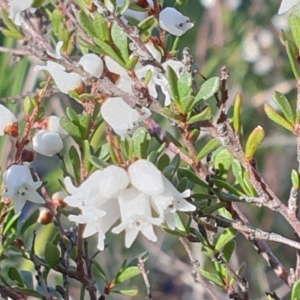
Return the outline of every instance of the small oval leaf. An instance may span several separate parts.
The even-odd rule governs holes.
[[[248,138],[246,145],[245,154],[246,159],[249,160],[253,158],[254,154],[262,142],[264,138],[265,133],[263,128],[261,126],[257,126],[251,133],[249,137]]]
[[[200,101],[209,99],[211,97],[218,91],[220,85],[220,81],[219,77],[212,77],[204,82],[201,86],[200,90],[199,91],[195,97],[193,106],[196,106]]]
[[[57,246],[52,243],[48,242],[46,245],[44,253],[45,260],[48,265],[52,268],[54,268],[56,267],[58,262],[59,262],[60,257],[60,253],[57,247]]]
[[[273,98],[276,104],[280,109],[283,114],[288,121],[293,124],[294,122],[294,117],[292,109],[288,100],[282,93],[275,91]]]
[[[264,106],[264,108],[265,112],[270,119],[281,126],[292,132],[293,132],[293,125],[285,119],[273,109],[270,105],[266,103]]]

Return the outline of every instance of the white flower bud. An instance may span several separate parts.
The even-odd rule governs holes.
[[[35,151],[40,154],[51,157],[59,152],[63,149],[63,143],[61,138],[59,134],[55,132],[51,132],[46,130],[40,130],[33,138],[32,142],[34,151]]]
[[[183,34],[194,26],[194,24],[190,22],[190,19],[182,14],[174,8],[170,7],[167,7],[160,12],[159,17],[159,24],[162,29],[176,36],[182,36]]]
[[[78,63],[83,66],[84,70],[89,73],[95,77],[100,78],[103,72],[103,62],[101,58],[95,54],[91,53],[89,53],[82,56]]]
[[[148,109],[144,108],[145,114],[140,116],[136,110],[132,108],[126,103],[125,103],[123,99],[119,97],[115,97],[113,98],[109,98],[102,104],[101,109],[101,113],[104,120],[111,126],[115,133],[119,135],[121,139],[125,139],[128,133],[132,133],[134,130],[138,122],[142,121],[151,115],[151,113]]]

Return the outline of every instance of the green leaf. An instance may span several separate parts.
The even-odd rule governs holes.
[[[220,85],[220,81],[219,77],[213,77],[207,80],[202,84],[200,89],[195,97],[193,105],[193,107],[199,104],[202,100],[206,100],[213,96],[218,90]]]
[[[137,26],[140,30],[140,31],[144,32],[150,29],[155,26],[156,22],[157,22],[154,16],[150,16],[140,22]]]
[[[275,91],[273,98],[277,106],[278,106],[285,117],[287,121],[289,121],[292,125],[294,122],[294,117],[292,109],[288,100],[282,93]]]
[[[233,125],[235,132],[239,135],[241,131],[241,107],[242,99],[240,94],[238,94],[235,99],[233,115]]]
[[[151,137],[148,131],[144,128],[143,127],[139,127],[134,133],[132,137],[133,145],[133,156],[140,158],[146,158],[147,156],[148,149],[151,139]]]
[[[158,160],[157,165],[158,169],[162,171],[162,170],[170,164],[170,160],[169,156],[165,153],[161,155]]]
[[[128,280],[140,274],[140,271],[138,267],[136,266],[131,266],[126,268],[119,274],[118,275],[114,280],[115,284],[119,284],[120,283]]]
[[[30,216],[25,219],[24,218],[21,222],[19,218],[18,222],[17,231],[20,236],[22,236],[24,233],[31,225],[36,224],[37,221],[39,217],[40,211],[39,213],[39,209],[36,209]]]
[[[95,260],[93,260],[93,268],[95,269],[94,274],[98,274],[104,281],[106,284],[109,283],[109,280],[105,272],[99,263]]]
[[[13,31],[5,29],[4,28],[1,32],[7,37],[16,39],[20,39],[24,37],[21,33],[17,31]]]
[[[177,85],[177,80],[178,80],[177,76],[175,72],[172,68],[173,67],[167,66],[166,75],[166,77],[168,81],[172,96],[172,98],[177,105],[180,106],[180,100],[179,93]]]
[[[55,268],[57,265],[60,259],[60,253],[57,247],[57,246],[50,242],[48,242],[45,247],[44,254],[45,260],[48,265],[52,268]]]
[[[215,137],[205,144],[205,145],[200,151],[197,156],[197,159],[200,160],[207,156],[209,154],[216,150],[221,144]]]
[[[123,4],[119,7],[118,6],[115,13],[118,17],[122,15],[123,15],[128,8],[130,4],[130,0],[125,0]]]
[[[134,289],[128,290],[115,290],[115,289],[111,292],[124,295],[129,296],[136,296],[138,294],[138,290]]]
[[[79,14],[79,22],[80,24],[89,36],[92,37],[92,38],[97,36],[96,32],[95,31],[93,21],[84,11],[80,11]]]
[[[19,31],[18,27],[15,24],[11,18],[9,18],[7,11],[5,9],[1,9],[1,13],[2,19],[5,25],[7,26],[8,30],[8,31],[17,33],[23,37],[23,36]]]
[[[60,124],[75,141],[79,144],[81,144],[82,140],[81,133],[78,127],[73,123],[67,119],[63,117],[60,120]]]
[[[45,297],[43,295],[36,291],[35,290],[23,287],[18,287],[17,286],[16,291],[18,291],[26,295],[34,297],[38,299],[44,299]]]
[[[7,236],[7,237],[3,243],[4,244],[0,245],[0,255],[2,255],[3,251],[9,247],[11,246],[11,245],[15,240],[17,236],[17,234],[15,233],[11,233],[11,234]]]
[[[93,20],[93,24],[96,36],[101,40],[107,43],[109,42],[110,38],[110,36],[108,26],[106,21],[102,15],[98,13],[96,13]]]
[[[264,138],[265,134],[264,130],[261,126],[257,126],[250,134],[247,140],[246,144],[245,153],[245,157],[247,160],[251,160],[253,157],[256,151],[262,142]]]
[[[176,154],[168,166],[166,166],[163,170],[164,175],[171,181],[176,173],[177,169],[179,168],[180,162],[180,158],[179,154]]]
[[[126,68],[126,64],[120,56],[116,53],[112,47],[103,41],[98,38],[94,38],[95,43],[101,48],[103,52],[111,58],[121,66],[124,68]]]
[[[289,24],[294,40],[296,45],[299,50],[300,48],[300,18],[298,17],[294,14],[290,14],[289,18],[288,19]]]
[[[294,189],[297,190],[299,189],[299,173],[295,170],[293,169],[291,173],[291,179],[293,186]]]
[[[202,207],[201,212],[202,210],[205,215],[211,214],[215,212],[219,209],[225,207],[226,207],[226,203],[224,202],[220,202],[207,206]]]
[[[224,180],[227,178],[228,171],[230,170],[233,160],[233,156],[230,151],[225,148],[222,146],[216,150],[213,155],[212,159],[214,168],[218,171],[217,176]]]
[[[180,104],[183,111],[184,112],[186,113],[190,111],[194,100],[194,97],[191,96],[192,88],[192,77],[190,73],[185,73],[181,76],[180,76],[177,82],[177,87],[179,95],[180,100]]]
[[[202,111],[196,115],[193,116],[189,118],[187,122],[188,124],[192,124],[194,123],[203,121],[211,119],[212,115],[211,109],[210,106],[206,106],[203,111]]]
[[[35,8],[37,8],[41,6],[44,2],[46,0],[34,0],[31,6]]]
[[[86,5],[85,0],[75,0],[75,1],[83,12],[87,15],[89,14],[89,12]]]
[[[236,234],[237,234],[237,230],[233,228],[226,228],[221,234],[218,239],[215,245],[215,250],[219,251],[222,250],[225,245],[235,238]]]
[[[92,166],[90,161],[91,153],[89,142],[88,140],[84,140],[83,143],[83,155],[85,167],[88,173],[92,170],[91,169]]]
[[[212,181],[216,184],[218,188],[225,189],[229,192],[235,195],[240,196],[245,195],[242,192],[236,189],[231,185],[225,181],[219,179],[213,178],[212,177]],[[233,165],[235,162],[235,160],[233,160]]]
[[[205,188],[207,188],[209,187],[208,184],[203,181],[193,172],[187,169],[179,168],[178,171],[178,176],[185,177],[190,181],[196,184],[197,185],[201,186]]]
[[[77,124],[79,119],[78,115],[74,109],[70,107],[67,107],[66,109],[66,113],[70,121],[73,121],[71,122],[76,123],[77,121]]]
[[[11,267],[8,269],[8,273],[7,273],[9,278],[13,281],[14,281],[15,284],[17,284],[17,286],[21,287],[25,287],[24,283],[23,282],[22,278],[19,273],[17,269],[13,267]]]
[[[90,129],[91,115],[85,112],[84,112],[80,115],[79,120],[81,135],[82,139],[87,139]]]
[[[300,298],[300,280],[298,280],[294,283],[291,295],[291,300],[299,300]]]
[[[235,178],[238,183],[242,188],[247,196],[255,196],[255,191],[249,180],[249,178],[247,174],[239,162],[235,159],[233,161],[232,167],[232,171]]]
[[[199,271],[201,275],[218,286],[223,287],[224,285],[224,284],[220,278],[217,274],[214,274],[203,269],[204,268],[199,267]]]
[[[293,132],[293,125],[285,119],[272,108],[269,104],[265,103],[264,108],[265,112],[270,119],[274,122],[285,128],[290,131]]]
[[[129,60],[129,59],[128,38],[124,30],[117,25],[118,24],[113,23],[113,25],[111,29],[111,35],[113,42],[117,49],[119,55],[125,63]]]
[[[51,16],[52,29],[53,31],[56,36],[59,36],[61,31],[63,30],[64,26],[64,17],[62,13],[59,9],[54,9],[54,10]]]
[[[91,155],[89,158],[89,160],[93,166],[94,165],[97,168],[101,169],[101,168],[109,166],[108,165],[108,163],[95,156]]]
[[[300,73],[298,67],[297,57],[298,55],[298,51],[295,51],[292,44],[288,41],[286,41],[285,44],[286,50],[289,58],[290,64],[292,68],[295,77],[298,81],[300,78]]]
[[[70,148],[68,153],[71,163],[74,173],[75,179],[77,184],[79,184],[81,179],[81,164],[79,155],[76,148],[72,145]]]

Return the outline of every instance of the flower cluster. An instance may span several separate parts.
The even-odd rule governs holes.
[[[64,181],[66,188],[70,195],[63,200],[72,207],[77,207],[81,209],[81,215],[69,215],[71,221],[86,225],[83,237],[88,237],[96,233],[98,234],[98,248],[103,251],[104,247],[105,234],[114,224],[117,220],[121,219],[120,224],[110,230],[117,234],[125,230],[126,235],[125,242],[126,247],[130,247],[140,231],[147,239],[156,242],[157,238],[152,225],[160,225],[164,222],[170,229],[175,230],[175,213],[178,211],[193,211],[197,208],[183,198],[190,196],[190,190],[180,193],[175,188],[153,164],[146,160],[140,159],[129,166],[127,171],[120,167],[112,165],[102,170],[98,170],[91,174],[79,187],[75,187],[72,183],[70,178],[66,177]],[[155,211],[157,216],[153,216],[151,208]]]

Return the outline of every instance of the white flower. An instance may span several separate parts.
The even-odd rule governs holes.
[[[190,22],[190,19],[182,14],[174,8],[171,7],[167,7],[160,12],[159,17],[159,24],[162,29],[176,36],[182,36],[183,34],[194,26],[194,24]]]
[[[54,80],[56,85],[61,92],[66,94],[70,91],[74,91],[74,90],[79,93],[82,93],[84,89],[84,84],[82,79],[80,75],[76,73],[73,72],[69,73],[65,72],[65,68],[61,65],[57,63],[48,60],[46,66],[35,66],[34,71],[37,71],[44,70],[50,73]]]
[[[98,232],[98,244],[97,246],[99,250],[104,250],[104,246],[105,234],[118,219],[119,219],[120,215],[118,203],[116,199],[107,202],[100,207],[99,209],[92,206],[83,206],[81,209],[81,214],[77,216],[71,214],[69,217],[70,220],[81,224],[87,224],[83,233],[83,238],[88,237]]]
[[[103,62],[101,58],[95,54],[91,53],[86,53],[88,54],[83,55],[79,61],[78,63],[83,66],[84,70],[89,73],[95,77],[100,78],[103,72]]]
[[[118,199],[120,207],[121,217],[121,224],[112,229],[112,232],[117,234],[124,230],[126,234],[125,241],[125,245],[128,249],[132,244],[140,231],[148,239],[154,242],[158,240],[153,229],[153,225],[160,225],[162,222],[162,220],[158,218],[153,218],[151,214],[151,210],[148,196],[142,193],[135,188],[129,188],[122,192]]]
[[[111,165],[103,170],[98,170],[91,174],[79,187],[75,187],[72,183],[71,179],[67,176],[64,180],[66,189],[71,195],[66,197],[64,200],[68,205],[80,208],[84,206],[90,205],[98,208],[110,199],[115,199],[119,196],[120,192],[126,188],[129,184],[129,180],[128,176],[126,172],[123,168],[117,166]]]
[[[10,0],[9,2],[10,10],[9,19],[10,17],[14,21],[16,25],[20,26],[23,20],[22,19],[21,13],[26,10],[29,9],[30,12],[33,13],[36,11],[36,8],[31,7],[33,0]]]
[[[39,130],[33,138],[32,142],[33,146],[33,150],[40,154],[51,157],[59,152],[63,149],[63,143],[61,138],[59,134],[58,133],[45,130]]]
[[[185,200],[184,198],[190,196],[190,190],[186,190],[184,193],[179,193],[175,188],[168,180],[168,179],[163,176],[164,188],[163,192],[159,194],[152,195],[151,199],[151,203],[152,207],[156,210],[159,215],[159,217],[163,219],[170,229],[175,230],[175,218],[174,214],[178,211],[188,212],[189,211],[195,211],[196,207]]]
[[[3,197],[12,198],[13,200],[14,209],[16,214],[20,213],[27,200],[37,203],[45,203],[45,201],[36,190],[42,185],[42,181],[34,181],[31,174],[30,170],[27,166],[23,165],[13,165],[3,173],[3,179],[6,186],[7,192],[3,193]]]
[[[51,132],[55,132],[59,134],[61,138],[62,139],[66,139],[69,135],[62,127],[60,124],[60,122],[61,118],[57,116],[53,115],[48,117],[47,117],[39,121],[37,126],[35,126],[39,129],[44,129]]]
[[[129,176],[131,184],[137,188],[140,191],[148,195],[152,195],[162,193],[164,189],[163,176],[162,174],[153,163],[143,159],[140,159],[129,166],[128,171]]]
[[[99,196],[99,178],[101,178],[101,172],[102,171],[98,170],[93,173],[78,187],[74,186],[72,182],[70,177],[65,177],[64,182],[65,187],[68,193],[70,193],[70,196],[67,196],[64,200],[64,202],[73,207],[77,207],[81,208],[82,206],[86,205],[91,202],[98,198],[99,205],[104,204],[100,201]]]
[[[278,14],[282,14],[286,12],[294,6],[300,2],[299,0],[282,0],[278,13]]]
[[[132,87],[133,83],[134,84],[131,79],[126,70],[116,62],[108,56],[105,56],[104,58],[106,66],[110,72],[111,72],[118,75],[119,77],[115,82],[115,86],[127,93],[132,94],[133,94]]]
[[[102,104],[101,109],[101,113],[104,120],[111,126],[115,133],[119,135],[124,141],[128,133],[132,133],[137,125],[137,123],[142,121],[150,116],[151,112],[147,109],[143,108],[144,115],[140,115],[136,110],[132,108],[126,103],[125,103],[123,99],[119,97],[112,97],[114,98],[109,98]]]
[[[193,211],[197,208],[185,200],[184,197],[190,197],[190,189],[180,194],[175,188],[164,176],[157,168],[154,164],[146,160],[140,159],[129,166],[128,172],[132,185],[140,191],[150,197],[152,206],[158,213],[160,218],[164,220],[171,229],[175,230],[175,215],[176,211]]]
[[[0,104],[0,136],[1,136],[5,135],[6,127],[13,124],[17,122],[17,120],[14,114],[8,109],[4,106]]]

